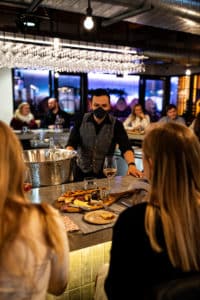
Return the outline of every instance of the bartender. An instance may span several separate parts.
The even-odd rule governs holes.
[[[142,177],[142,173],[136,168],[133,151],[129,142],[127,134],[122,123],[109,113],[111,109],[110,101],[110,97],[106,90],[102,89],[97,89],[93,92],[90,105],[91,107],[91,112],[85,113],[84,116],[75,121],[74,127],[71,130],[67,146],[67,150],[77,150],[78,152],[77,164],[74,173],[74,181],[81,181],[86,177],[92,176],[97,178],[101,178],[105,177],[103,173],[103,164],[106,155],[114,155],[116,145],[118,145],[124,158],[128,165],[128,174],[138,177]]]

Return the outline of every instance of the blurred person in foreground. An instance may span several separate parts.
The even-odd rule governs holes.
[[[30,105],[26,102],[22,102],[18,107],[15,112],[13,117],[10,123],[10,126],[15,130],[22,130],[23,127],[27,127],[29,129],[37,129],[38,127],[33,114],[31,113],[30,109]]]
[[[20,300],[24,299],[41,300],[45,300],[47,292],[57,295],[63,293],[68,282],[69,254],[68,240],[62,219],[58,212],[53,207],[46,203],[38,204],[31,204],[23,189],[23,180],[25,172],[25,166],[22,156],[22,150],[18,139],[9,127],[4,123],[0,121],[0,185],[1,202],[0,209],[0,300]]]
[[[194,133],[195,133],[199,140],[200,142],[200,113],[198,113],[196,117],[193,121],[191,125],[190,124],[190,129],[192,129]]]
[[[110,97],[106,90],[102,89],[98,89],[93,92],[91,103],[91,112],[87,113],[75,123],[75,125],[71,131],[67,146],[67,150],[78,150],[78,156],[76,169],[74,175],[74,181],[80,181],[84,179],[84,177],[93,176],[99,178],[105,177],[103,173],[103,165],[105,156],[114,154],[117,143],[122,154],[128,165],[128,174],[138,177],[142,177],[142,174],[136,167],[134,160],[134,155],[131,147],[129,143],[128,137],[122,123],[115,117],[109,114],[111,108],[110,101]]]
[[[163,282],[170,280],[184,277],[190,274],[200,274],[200,241],[199,237],[200,219],[200,182],[199,178],[200,164],[200,144],[197,138],[190,129],[185,126],[174,123],[169,123],[165,124],[158,124],[148,131],[143,143],[143,152],[144,174],[149,180],[151,184],[151,189],[149,193],[149,199],[147,203],[142,203],[132,206],[121,213],[114,226],[109,270],[107,278],[105,282],[105,289],[108,299],[127,299],[144,300],[151,299],[150,295],[153,288]]]
[[[58,128],[65,128],[69,129],[70,127],[70,123],[71,115],[66,112],[60,109],[59,104],[56,98],[49,98],[48,101],[48,109],[49,109],[42,120],[41,121],[41,128],[46,128],[53,129],[57,127]]]
[[[162,123],[174,122],[179,123],[185,125],[186,125],[185,121],[182,117],[178,116],[177,107],[173,104],[169,104],[166,108],[166,116],[163,117],[158,121]]]
[[[128,117],[123,123],[124,126],[126,130],[137,131],[142,131],[146,129],[150,122],[150,117],[146,114],[144,114],[142,107],[140,104],[137,104],[132,107],[132,111],[130,115]]]

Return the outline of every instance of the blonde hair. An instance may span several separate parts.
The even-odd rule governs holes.
[[[29,106],[30,109],[30,107],[29,103],[25,102],[23,102],[19,104],[17,110],[18,108],[18,110],[21,114],[24,106]]]
[[[157,238],[157,227],[159,220],[161,220],[166,248],[171,262],[174,267],[180,268],[184,271],[196,270],[200,271],[200,240],[199,236],[200,220],[200,209],[199,205],[200,197],[200,182],[199,178],[200,166],[200,144],[196,136],[185,126],[175,123],[169,123],[157,126],[148,131],[143,143],[143,147],[144,159],[152,165],[150,203],[147,207],[145,218],[145,227],[153,249],[159,252],[163,250]]]
[[[32,247],[29,237],[23,237],[20,235],[20,231],[26,223],[26,221],[29,216],[28,212],[32,210],[37,210],[41,221],[41,226],[45,236],[47,246],[52,247],[59,255],[63,243],[56,231],[54,219],[55,211],[47,204],[36,205],[29,203],[24,193],[23,184],[25,165],[23,161],[22,150],[21,144],[11,128],[1,121],[0,122],[0,196],[0,253],[2,258],[4,250],[15,240],[20,236],[28,246]],[[49,218],[50,213],[54,218]]]

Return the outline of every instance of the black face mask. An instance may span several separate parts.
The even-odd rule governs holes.
[[[93,111],[93,115],[94,114],[96,118],[101,119],[105,117],[107,113],[108,112],[104,110],[104,109],[100,107],[98,108]]]

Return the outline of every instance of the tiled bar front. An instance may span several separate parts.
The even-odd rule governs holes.
[[[70,279],[69,284],[64,294],[58,297],[50,295],[47,295],[46,300],[92,300],[94,293],[94,288],[96,275],[98,271],[102,264],[109,261],[109,254],[110,250],[111,242],[106,242],[101,244],[77,250],[70,252]]]
[[[68,235],[70,246],[70,278],[68,286],[65,292],[60,296],[47,295],[46,300],[93,300],[95,281],[96,275],[100,267],[105,263],[109,261],[109,256],[111,244],[112,232],[112,227],[104,229],[84,235],[81,231],[68,233]],[[30,200],[35,203],[45,202],[53,203],[58,196],[68,189],[78,189],[82,188],[83,182],[78,183],[74,183],[52,186],[36,188],[31,191],[29,195]],[[113,180],[112,191],[125,191],[134,179],[132,176],[118,176]],[[106,184],[106,179],[98,180],[99,186]]]

